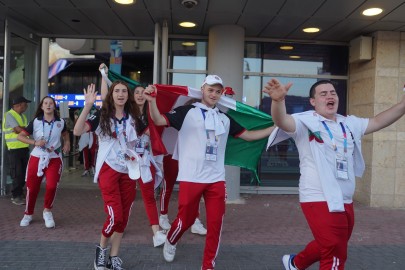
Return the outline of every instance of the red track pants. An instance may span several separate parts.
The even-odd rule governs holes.
[[[185,182],[180,182],[179,187],[179,200],[178,213],[167,235],[167,239],[172,244],[176,244],[186,230],[191,227],[199,213],[199,204],[202,196],[204,197],[205,207],[206,207],[207,229],[207,233],[204,252],[202,270],[210,269],[214,269],[215,265],[215,261],[219,248],[220,238],[225,210],[226,190],[225,181],[216,182],[208,184]]]
[[[326,202],[309,202],[307,203],[301,203],[301,207],[311,230],[315,240],[311,241],[294,259],[294,262],[297,268],[301,270],[306,269],[314,263],[318,261],[320,262],[319,270],[343,270],[347,259],[348,242],[352,233],[354,225],[354,213],[353,204],[344,204],[345,212],[329,212],[328,207]]]

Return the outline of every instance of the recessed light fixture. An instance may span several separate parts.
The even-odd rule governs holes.
[[[361,13],[365,16],[375,16],[381,13],[382,13],[383,10],[380,8],[370,8],[365,10]]]
[[[296,55],[293,55],[289,56],[289,58],[294,59],[299,59],[302,57],[297,55]]]
[[[141,71],[137,71],[138,74],[141,74]]]
[[[316,33],[320,31],[320,29],[315,27],[311,27],[307,28],[304,28],[303,31],[307,33]]]
[[[114,0],[116,3],[126,5],[132,4],[136,1],[132,0]]]
[[[189,47],[194,46],[195,46],[195,42],[182,42],[182,45],[185,46]]]
[[[293,50],[294,47],[289,45],[284,45],[279,47],[281,48],[279,49],[284,50]]]
[[[182,27],[188,28],[191,28],[196,26],[196,24],[192,22],[182,22],[178,24]]]

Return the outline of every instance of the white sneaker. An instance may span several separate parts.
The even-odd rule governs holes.
[[[174,245],[170,244],[166,238],[166,240],[163,249],[163,253],[164,259],[168,262],[172,262],[174,260],[176,249],[176,244]]]
[[[90,175],[90,172],[87,170],[86,170],[82,173],[81,177],[85,177]]]
[[[164,231],[157,231],[153,237],[153,243],[154,247],[158,247],[164,244],[166,240],[166,233],[165,235]]]
[[[52,213],[53,212],[45,211],[43,213],[43,220],[44,218],[46,228],[54,228],[55,226],[55,224]]]
[[[191,232],[195,234],[204,235],[208,234],[207,233],[207,230],[206,230],[201,222],[198,218],[196,218],[194,223],[191,227]]]
[[[162,229],[166,230],[170,230],[171,226],[170,222],[169,221],[167,213],[166,215],[160,215],[159,218],[159,224]]]
[[[30,225],[30,223],[32,220],[32,215],[24,215],[23,219],[20,222],[20,226],[24,226],[23,227]]]
[[[95,168],[93,167],[91,167],[90,174],[92,176],[96,175],[95,174]]]
[[[294,267],[292,263],[293,259],[294,259],[295,255],[284,255],[282,258],[282,260],[285,270],[298,270],[298,268]]]

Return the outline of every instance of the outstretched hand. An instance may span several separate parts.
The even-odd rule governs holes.
[[[264,89],[262,91],[270,96],[272,100],[277,102],[285,100],[284,99],[293,83],[289,83],[285,85],[281,84],[277,79],[273,78],[266,84]]]
[[[152,101],[156,99],[157,94],[157,90],[156,86],[152,85],[148,85],[143,92],[143,97],[148,101]]]
[[[86,89],[83,90],[85,98],[85,106],[90,107],[92,107],[95,101],[96,101],[97,95],[97,91],[95,91],[95,84],[92,84],[88,85],[87,90],[86,92]]]

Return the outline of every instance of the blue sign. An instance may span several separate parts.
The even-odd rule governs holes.
[[[59,103],[62,102],[67,102],[69,108],[80,108],[84,107],[85,103],[85,99],[83,94],[49,94],[49,96],[55,99],[57,107],[59,107]],[[100,108],[102,104],[101,97],[101,95],[97,95],[97,98],[95,104],[96,107]]]

